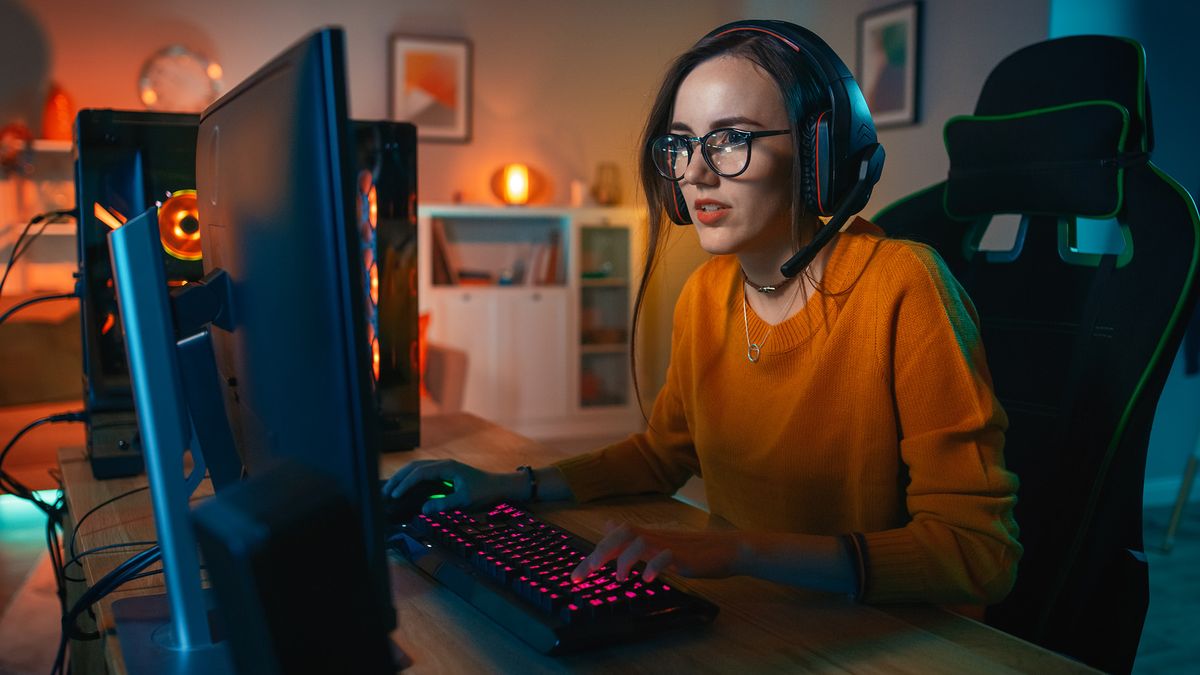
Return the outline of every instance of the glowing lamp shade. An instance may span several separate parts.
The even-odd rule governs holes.
[[[503,194],[502,199],[509,204],[526,204],[529,199],[529,174],[528,167],[523,164],[510,164],[503,168]]]
[[[491,187],[494,194],[504,203],[510,205],[522,205],[534,202],[541,192],[544,182],[541,175],[537,171],[522,163],[513,163],[502,166],[492,177]]]

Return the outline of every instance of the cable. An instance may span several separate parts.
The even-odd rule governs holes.
[[[68,554],[73,558],[77,557],[75,550],[75,544],[78,533],[81,529],[83,524],[90,516],[101,508],[118,500],[136,493],[150,489],[148,484],[128,491],[110,498],[98,504],[85,513],[74,525],[67,549]]]
[[[0,324],[3,324],[9,317],[28,306],[44,302],[63,299],[68,299],[80,297],[74,292],[69,293],[65,293],[34,297],[21,302],[8,309],[3,315],[0,315]]]
[[[54,517],[54,507],[44,502],[36,496],[32,490],[3,470],[3,463],[9,452],[24,435],[33,429],[44,424],[50,423],[86,421],[88,415],[83,411],[76,411],[46,416],[33,421],[17,432],[0,453],[0,489],[32,503],[50,517]]]
[[[32,503],[47,515],[46,542],[55,576],[60,605],[63,613],[62,631],[53,672],[62,674],[65,664],[67,639],[78,632],[76,622],[79,615],[113,590],[128,581],[161,572],[142,573],[146,568],[161,559],[161,552],[156,544],[126,560],[88,589],[69,610],[66,604],[66,572],[59,534],[65,514],[65,497],[61,489],[53,503],[44,502],[31,489],[3,470],[4,460],[23,436],[41,425],[52,423],[85,421],[89,418],[85,411],[75,411],[45,416],[29,423],[19,430],[0,452],[0,489]],[[126,496],[148,489],[147,485],[126,492],[111,498],[92,508],[77,523],[69,543],[73,563],[77,563],[82,556],[117,547],[113,546],[97,547],[77,556],[74,551],[75,537],[81,524],[100,508]],[[127,545],[154,543],[150,542],[135,542]]]
[[[76,603],[63,616],[61,634],[55,661],[51,671],[52,675],[64,673],[68,636],[73,633],[78,616],[117,588],[128,582],[157,572],[141,574],[147,567],[161,560],[161,550],[156,546],[136,554],[124,561],[86,590]]]
[[[15,242],[3,275],[0,279],[0,294],[2,294],[3,288],[15,262],[27,251],[34,240],[43,233],[46,227],[64,217],[70,216],[78,219],[77,209],[66,209],[42,213],[33,217],[25,227]],[[26,241],[27,236],[32,227],[45,221],[41,228]],[[25,243],[24,248],[20,247]]]
[[[146,485],[125,492],[110,498],[98,504],[85,513],[75,524],[68,545],[68,553],[73,557],[61,565],[62,586],[65,599],[65,581],[86,583],[86,579],[81,577],[73,577],[67,573],[67,568],[73,564],[79,564],[83,557],[107,550],[138,545],[156,547],[156,541],[127,542],[100,546],[75,554],[76,537],[83,523],[93,514],[103,507],[125,497],[147,490],[150,486]],[[97,639],[98,634],[82,634],[76,627],[72,626],[69,638],[78,639]],[[68,614],[64,605],[63,615]]]
[[[41,425],[50,423],[84,421],[88,418],[85,412],[77,411],[46,416],[33,421],[17,432],[0,453],[0,490],[14,495],[31,503],[47,516],[45,539],[55,578],[57,592],[62,611],[66,612],[66,585],[59,534],[62,527],[65,510],[65,498],[60,485],[57,497],[53,503],[47,503],[38,497],[34,491],[14,477],[3,470],[3,464],[9,453],[17,443],[25,434]]]
[[[53,514],[47,516],[46,527],[46,542],[55,578],[56,590],[59,600],[61,612],[66,612],[66,580],[65,569],[62,564],[62,552],[59,535],[65,511],[64,507],[65,497],[60,488],[58,496],[53,505]]]
[[[67,581],[86,583],[86,579],[67,576],[65,574],[65,570],[72,565],[81,565],[81,560],[87,556],[119,548],[138,547],[145,547],[157,545],[157,541],[135,541],[129,542],[117,543],[99,546],[81,552],[65,562],[63,565],[64,575]]]
[[[32,219],[24,228],[14,244],[3,275],[0,279],[0,294],[2,294],[2,290],[12,268],[19,256],[21,251],[20,246],[32,227],[44,217],[42,213]]]

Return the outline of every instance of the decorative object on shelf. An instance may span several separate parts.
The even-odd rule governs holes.
[[[518,163],[505,165],[500,171],[501,199],[509,205],[522,205],[528,203],[530,196],[530,172],[526,165]]]
[[[41,137],[48,140],[71,141],[73,137],[73,125],[75,114],[73,101],[63,88],[56,83],[52,82],[47,95],[43,109]]]
[[[512,286],[521,285],[525,276],[525,260],[518,258],[509,266],[501,270],[497,278],[497,284],[501,286]]]
[[[617,243],[612,235],[620,233],[624,231],[606,231],[602,228],[591,227],[584,231],[588,233],[585,247],[581,247],[580,260],[581,267],[580,272],[581,279],[592,281],[610,279],[615,271],[613,246]]]
[[[470,139],[471,105],[471,44],[467,39],[403,35],[395,35],[391,37],[390,84],[390,116],[392,120],[411,122],[417,126],[418,139],[423,140],[465,142]]]
[[[877,128],[915,124],[918,118],[918,84],[920,69],[920,2],[909,1],[860,14],[857,23],[857,80],[866,99]]]
[[[525,164],[519,163],[505,164],[493,174],[490,182],[492,191],[503,203],[510,205],[523,205],[536,202],[544,192],[545,180],[540,172]]]
[[[23,122],[17,121],[4,126],[0,128],[0,175],[6,178],[12,175],[25,176],[29,174],[32,169],[32,156],[33,134]]]
[[[205,56],[180,45],[170,45],[151,55],[143,65],[138,82],[139,98],[147,109],[156,111],[198,113],[219,96],[222,90],[223,71],[220,65]]]
[[[607,206],[617,205],[620,201],[621,195],[619,168],[614,162],[602,162],[597,165],[595,178],[592,188],[592,195],[597,204]]]

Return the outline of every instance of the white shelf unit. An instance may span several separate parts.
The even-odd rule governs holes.
[[[427,340],[463,349],[469,356],[463,409],[535,438],[614,436],[639,430],[644,424],[629,378],[629,329],[633,297],[640,272],[640,212],[626,208],[572,208],[423,205],[419,207],[419,284],[421,311],[431,313]]]
[[[47,211],[72,208],[75,200],[72,141],[36,139],[32,142],[30,171],[28,175],[18,174],[0,179],[0,276],[4,271],[12,247],[32,216]],[[13,270],[4,287],[5,294],[32,294],[54,292],[68,292],[74,289],[73,273],[78,269],[75,219],[71,218],[60,222],[35,226],[31,232],[40,234]]]

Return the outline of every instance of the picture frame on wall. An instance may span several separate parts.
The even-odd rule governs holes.
[[[915,124],[918,120],[921,28],[920,23],[921,3],[915,0],[891,5],[862,13],[857,20],[857,67],[856,78],[866,99],[877,128]]]
[[[463,38],[434,37],[397,34],[390,38],[390,55],[389,112],[391,120],[413,123],[417,128],[418,139],[425,141],[466,142],[471,138],[472,74],[472,50],[470,41]]]

